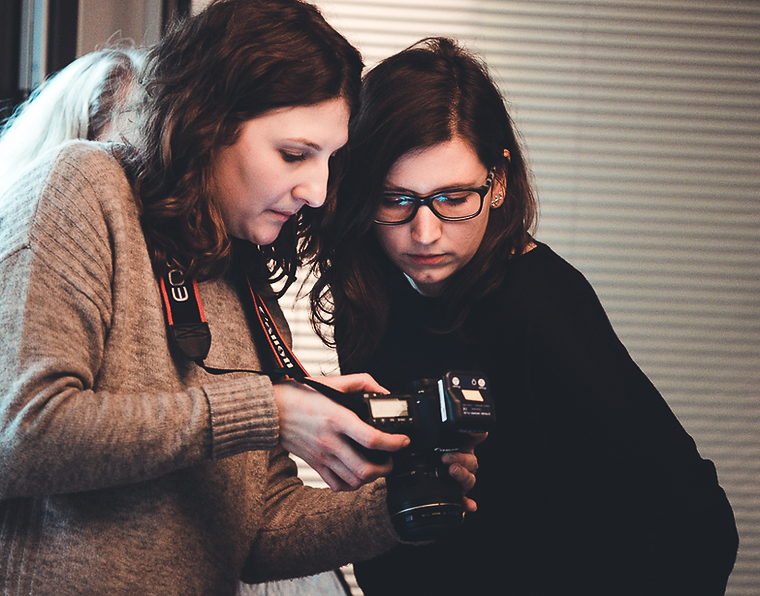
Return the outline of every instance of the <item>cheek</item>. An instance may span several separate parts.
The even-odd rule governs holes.
[[[240,155],[235,164],[234,172],[231,173],[236,189],[239,198],[248,197],[255,193],[256,189],[260,187],[265,187],[269,183],[267,178],[271,173],[259,167],[261,161],[253,158],[249,155]]]
[[[403,236],[401,226],[382,226],[376,225],[375,230],[376,236],[381,247],[393,262],[396,262],[403,249]]]
[[[465,247],[463,252],[466,254],[468,260],[474,256],[483,240],[488,223],[488,212],[486,211],[479,217],[471,221],[471,226],[467,233],[462,235],[462,237],[465,242]]]

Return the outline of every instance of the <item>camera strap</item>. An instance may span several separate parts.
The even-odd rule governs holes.
[[[185,278],[184,274],[179,268],[172,268],[159,281],[161,292],[165,306],[165,313],[169,335],[181,352],[188,358],[201,364],[208,354],[211,343],[211,335],[201,303],[197,282],[193,278],[189,283]]]
[[[187,280],[183,271],[176,267],[169,269],[167,273],[159,279],[159,283],[164,303],[168,334],[178,349],[189,359],[195,362],[210,374],[225,374],[233,372],[249,372],[277,378],[289,377],[312,386],[322,384],[307,382],[308,374],[285,341],[259,293],[255,291],[249,277],[245,277],[247,290],[241,287],[241,298],[244,307],[256,316],[249,317],[253,322],[253,332],[261,338],[261,344],[270,355],[273,363],[271,372],[243,369],[224,369],[207,366],[204,361],[209,352],[211,344],[211,332],[205,317],[196,280]]]
[[[273,357],[278,373],[300,381],[309,376],[305,369],[284,340],[259,293],[255,291],[249,277],[246,277],[248,291],[247,295],[250,299],[249,306],[253,306],[258,324],[257,329],[263,332],[262,336],[265,340],[265,344],[269,346],[269,351]]]
[[[341,392],[310,378],[307,372],[280,334],[279,330],[260,294],[256,292],[247,275],[246,282],[248,292],[243,291],[251,300],[244,300],[244,305],[247,301],[249,307],[253,306],[258,324],[254,323],[254,329],[260,331],[259,336],[264,338],[265,344],[269,346],[269,352],[272,356],[276,366],[274,374],[287,378],[291,378],[316,390],[339,403],[343,404],[346,396]]]

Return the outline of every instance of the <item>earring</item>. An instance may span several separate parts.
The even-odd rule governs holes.
[[[503,195],[499,195],[494,198],[491,204],[492,208],[497,208],[501,203],[503,199]]]

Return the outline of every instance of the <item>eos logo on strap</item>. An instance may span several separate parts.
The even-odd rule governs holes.
[[[168,272],[168,279],[171,289],[172,298],[177,302],[183,302],[189,299],[188,291],[185,285],[185,280],[183,272],[178,269],[173,269]]]

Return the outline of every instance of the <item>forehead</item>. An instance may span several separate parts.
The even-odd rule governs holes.
[[[338,98],[312,105],[287,107],[274,109],[245,122],[242,127],[243,133],[261,135],[269,139],[285,139],[302,141],[332,152],[341,147],[347,142],[350,111],[348,103],[342,98]]]
[[[441,143],[408,152],[396,161],[389,171],[386,181],[386,185],[424,193],[440,188],[462,185],[479,185],[486,173],[486,168],[470,144],[459,137]]]

